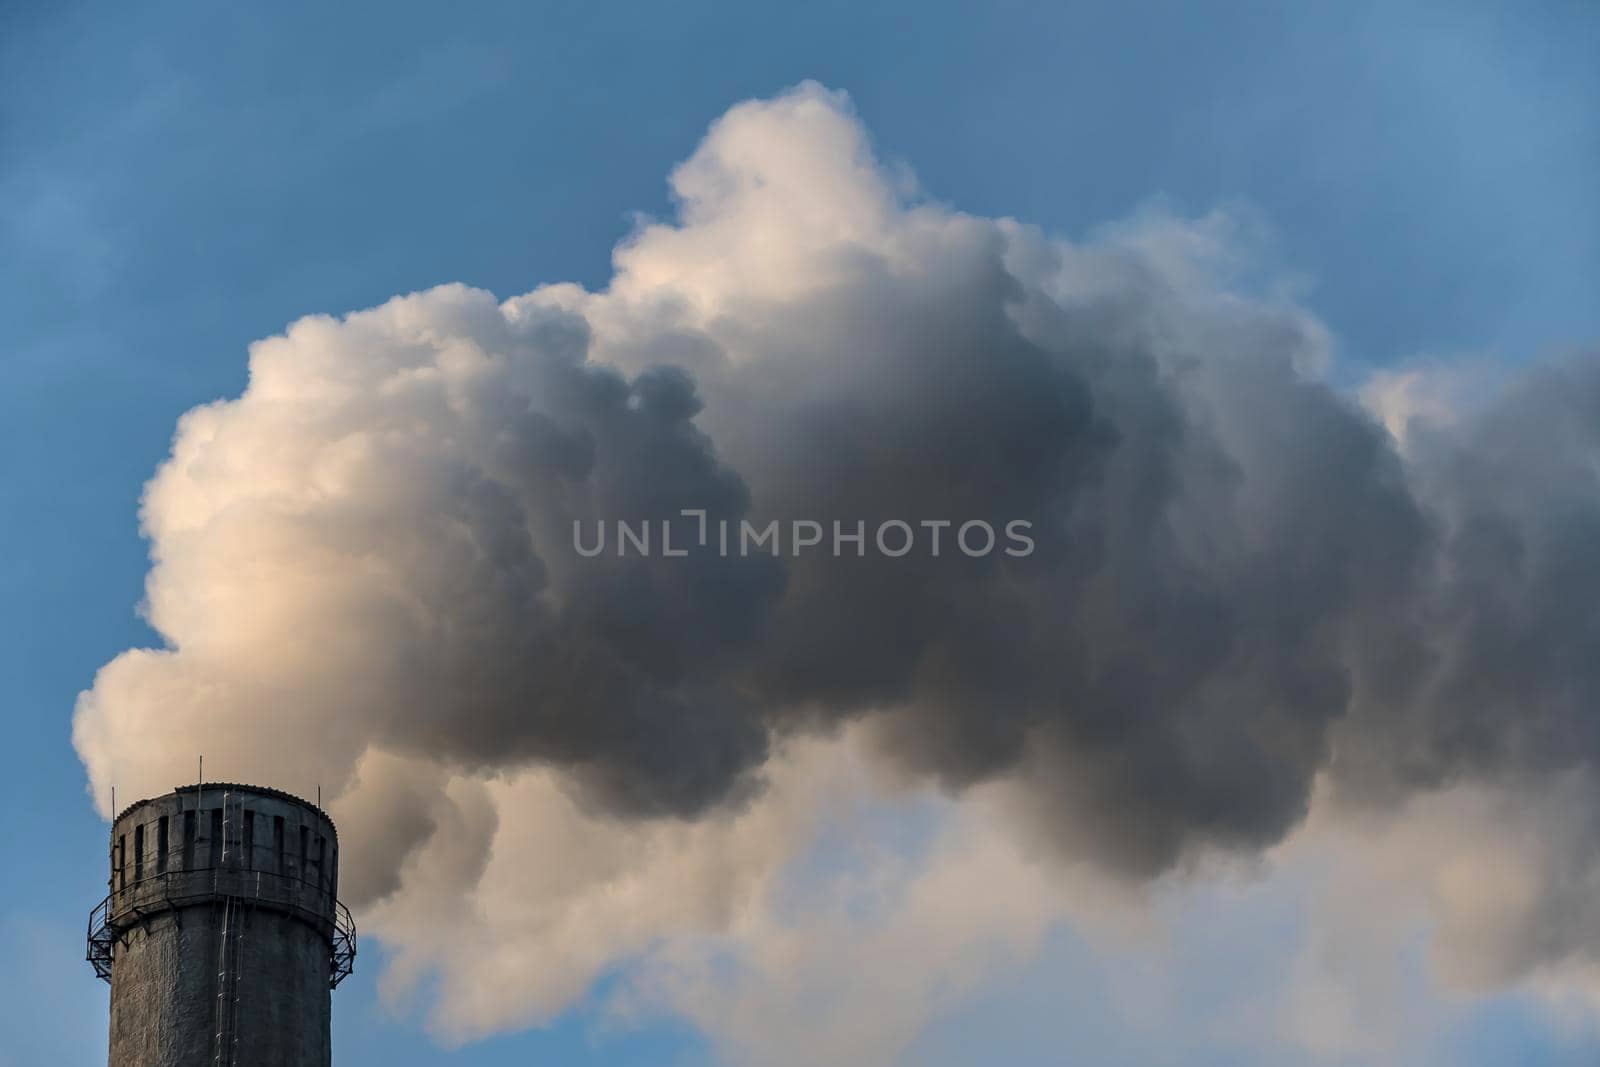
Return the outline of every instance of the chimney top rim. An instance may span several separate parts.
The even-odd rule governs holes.
[[[337,828],[334,821],[325,809],[306,799],[290,792],[272,787],[239,782],[219,781],[201,783],[191,783],[178,786],[167,793],[140,799],[126,806],[114,815],[110,822],[113,827],[136,810],[148,804],[168,797],[196,792],[202,788],[208,792],[214,789],[244,791],[254,794],[292,802],[315,812],[332,827],[337,839]]]

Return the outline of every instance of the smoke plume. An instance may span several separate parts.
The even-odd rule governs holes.
[[[508,300],[452,284],[338,318],[311,316],[252,346],[245,393],[188,412],[140,512],[153,555],[145,613],[166,644],[118,655],[80,698],[74,733],[100,808],[189,780],[197,751],[220,776],[327,794],[340,824],[348,892],[397,943],[395,983],[443,970],[442,1028],[469,1037],[557,1012],[608,964],[683,930],[731,931],[807,842],[831,793],[821,753],[847,747],[853,779],[953,800],[996,791],[1023,850],[1134,881],[1273,848],[1305,820],[1318,782],[1352,809],[1404,810],[1413,798],[1469,783],[1514,794],[1556,774],[1588,796],[1600,752],[1600,492],[1600,363],[1580,357],[1401,410],[1394,390],[1357,397],[1331,383],[1328,331],[1292,299],[1251,282],[1240,219],[1143,217],[1072,243],[1013,220],[977,218],[923,198],[877,159],[843,96],[808,85],[730,110],[672,177],[677,219],[643,225],[619,248],[606,290],[550,285]],[[1586,857],[1544,865],[1514,921],[1475,935],[1474,973],[1501,981],[1600,952],[1593,922],[1550,927],[1592,873],[1593,821],[1550,823],[1559,806],[1529,804],[1518,817]],[[794,552],[579,553],[572,534],[624,522],[693,531],[688,509],[717,524],[863,523],[868,550]],[[967,555],[953,540],[964,521],[1029,523],[1032,553]],[[889,558],[871,546],[872,531],[891,521],[948,521],[943,549]],[[505,965],[452,970],[451,947],[401,920],[425,911],[436,928]]]

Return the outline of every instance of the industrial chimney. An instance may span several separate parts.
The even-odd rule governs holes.
[[[331,989],[352,971],[357,936],[348,912],[337,900],[337,838],[333,823],[320,808],[275,789],[207,782],[133,804],[118,815],[112,826],[109,895],[89,916],[88,960],[111,986],[109,1067],[329,1067]]]

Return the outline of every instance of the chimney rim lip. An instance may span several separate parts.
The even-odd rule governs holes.
[[[207,791],[214,789],[241,791],[296,803],[316,813],[327,822],[337,841],[338,833],[336,824],[324,808],[298,795],[272,787],[239,782],[221,781],[209,782],[193,783],[178,786],[166,793],[134,801],[116,813],[110,821],[113,833],[117,824],[138,809],[151,803],[170,797],[196,793],[203,788]]]

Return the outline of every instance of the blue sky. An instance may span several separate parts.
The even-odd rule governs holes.
[[[1418,357],[1526,360],[1600,338],[1600,8],[1584,3],[1333,5],[1028,4],[800,4],[555,4],[274,6],[9,4],[0,15],[0,673],[8,730],[0,758],[6,864],[0,865],[0,1065],[102,1063],[106,993],[81,961],[82,918],[100,894],[105,826],[91,809],[69,733],[74,697],[114,653],[153,639],[135,614],[147,565],[135,507],[184,410],[243,388],[245,346],[309,312],[350,310],[436,283],[463,281],[508,296],[559,279],[603,286],[612,248],[638,212],[667,213],[666,175],[728,106],[811,78],[848,92],[884,156],[911,164],[929,195],[979,215],[1014,216],[1074,237],[1158,202],[1181,214],[1242,205],[1272,233],[1271,258],[1331,330],[1350,374]],[[706,1063],[706,1046],[687,1025],[662,1019],[622,1034],[580,1009],[546,1031],[502,1036],[449,1055],[377,1003],[375,948],[335,999],[340,1063]],[[1440,1039],[1453,1063],[1589,1063],[1597,1051],[1508,1003],[1462,1018]],[[926,1040],[980,1063],[981,1047],[1029,1031],[1015,997],[996,989],[957,1006]],[[1026,989],[1086,983],[1070,945],[1052,945]],[[1024,1050],[1008,1062],[1056,1062]]]

